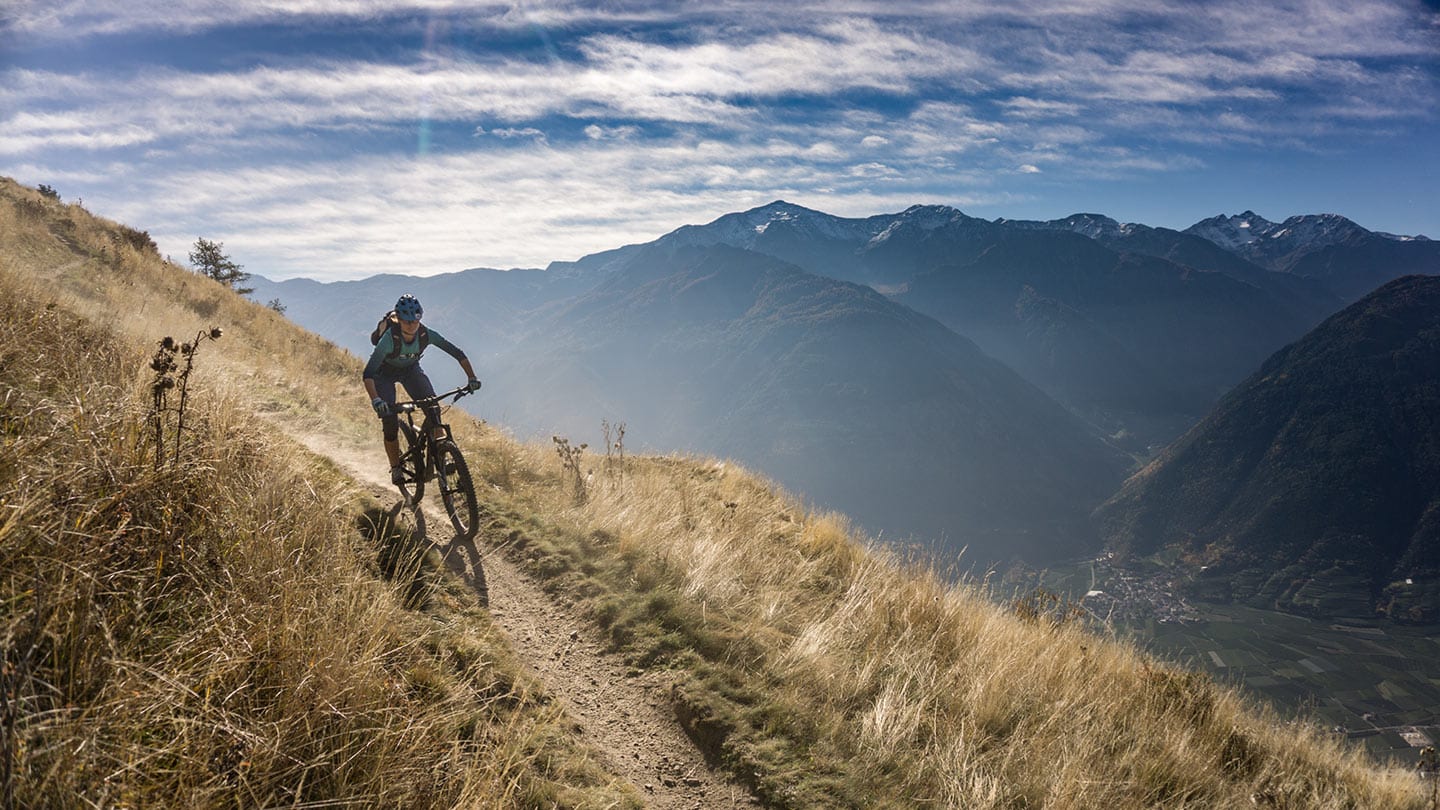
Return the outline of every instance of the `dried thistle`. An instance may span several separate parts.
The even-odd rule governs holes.
[[[193,341],[180,344],[171,336],[166,336],[159,341],[149,366],[155,373],[152,383],[152,411],[150,416],[153,426],[156,451],[155,462],[157,469],[165,456],[164,448],[165,438],[165,415],[171,411],[168,401],[168,392],[175,388],[178,382],[180,390],[180,402],[173,410],[176,415],[175,439],[172,462],[178,462],[182,441],[186,408],[188,401],[188,381],[193,369],[195,355],[204,340],[216,340],[224,334],[220,327],[212,327],[208,330],[199,331]],[[182,370],[176,359],[177,354],[185,356],[185,364]]]
[[[567,438],[552,435],[552,440],[556,446],[557,454],[561,460],[563,469],[572,480],[575,494],[575,504],[580,505],[585,503],[588,498],[584,478],[581,471],[581,458],[588,444],[582,443],[577,446],[572,446]]]

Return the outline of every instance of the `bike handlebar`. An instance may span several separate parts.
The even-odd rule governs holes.
[[[452,401],[457,401],[461,398],[472,393],[467,386],[461,386],[455,389],[429,397],[403,402],[396,403],[393,407],[395,412],[411,412],[417,407],[422,407],[439,404],[446,399],[453,397]]]

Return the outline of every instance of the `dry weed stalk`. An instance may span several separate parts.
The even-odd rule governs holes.
[[[1042,586],[1037,586],[1029,594],[1015,598],[1011,604],[1012,609],[1017,617],[1031,624],[1045,624],[1056,626],[1083,619],[1087,614],[1083,606],[1071,599]]]
[[[611,481],[615,486],[623,487],[625,468],[625,453],[624,440],[626,429],[626,422],[620,422],[612,425],[608,420],[602,420],[602,429],[606,455],[603,470],[606,479]]]
[[[576,446],[572,446],[567,438],[552,435],[552,440],[566,477],[570,479],[573,489],[573,504],[582,505],[588,501],[588,494],[584,477],[582,473],[581,459],[584,451],[589,445],[582,443]]]
[[[159,341],[149,366],[154,373],[151,385],[152,408],[149,420],[153,426],[154,456],[155,467],[159,468],[165,456],[164,449],[166,415],[173,414],[175,421],[172,465],[179,463],[184,434],[189,392],[189,381],[194,368],[194,361],[202,340],[219,340],[223,333],[220,327],[198,331],[194,340],[183,344],[177,344],[173,337],[167,336]],[[173,409],[168,406],[169,391],[179,387],[179,403]],[[176,362],[177,355],[184,358],[183,368]]]
[[[1440,754],[1434,746],[1427,746],[1421,752],[1420,760],[1417,764],[1417,771],[1423,780],[1427,781],[1430,787],[1429,796],[1429,810],[1437,810],[1440,806]]]

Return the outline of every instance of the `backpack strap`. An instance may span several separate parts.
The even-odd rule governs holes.
[[[393,360],[399,356],[403,342],[399,329],[398,322],[393,325],[393,334],[392,347],[386,358],[387,361]],[[420,354],[423,354],[429,344],[429,336],[428,331],[424,325],[420,325],[417,335],[419,342]]]

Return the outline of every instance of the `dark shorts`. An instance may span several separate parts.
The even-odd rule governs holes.
[[[411,399],[419,399],[434,396],[435,392],[432,384],[420,365],[417,363],[405,369],[391,369],[383,366],[373,379],[377,395],[392,406],[397,402],[396,384],[402,385]],[[392,414],[382,418],[383,436],[386,441],[396,441],[398,436],[398,417]],[[433,406],[426,410],[434,416],[438,414],[438,407]]]

